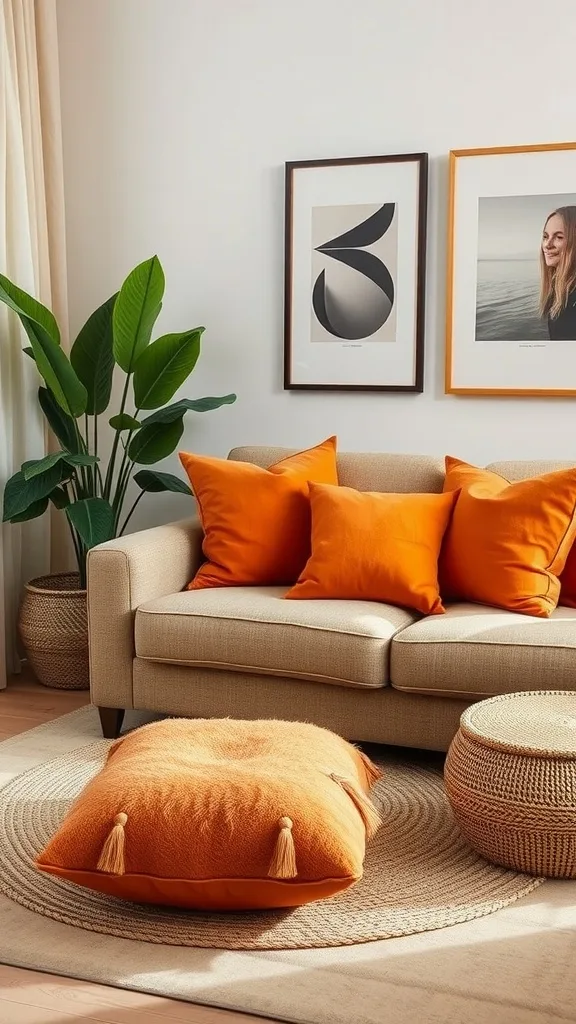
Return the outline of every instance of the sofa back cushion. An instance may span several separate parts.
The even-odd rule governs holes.
[[[337,455],[338,480],[341,485],[361,491],[378,491],[386,493],[442,493],[445,473],[443,458],[435,456],[394,453],[368,453],[344,452]],[[265,468],[294,453],[298,450],[264,446],[237,447],[229,453],[229,458],[236,461],[250,462]]]
[[[487,465],[486,470],[493,472],[513,482],[562,470],[573,468],[575,461],[557,460],[512,460],[494,462]]]

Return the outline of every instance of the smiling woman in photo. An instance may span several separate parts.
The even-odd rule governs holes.
[[[548,216],[543,229],[540,257],[541,284],[540,301],[540,312],[547,320],[550,340],[557,341],[576,340],[576,205],[559,207]]]

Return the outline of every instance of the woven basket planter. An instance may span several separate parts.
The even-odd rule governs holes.
[[[537,876],[576,878],[576,692],[542,691],[509,694],[483,701],[470,707],[462,716],[460,728],[451,745],[445,765],[445,789],[456,819],[465,838],[475,850],[494,863]]]
[[[45,686],[63,689],[87,689],[89,684],[88,639],[86,590],[80,588],[79,573],[62,573],[35,578],[26,585],[18,623],[19,633],[29,662],[39,681]]]

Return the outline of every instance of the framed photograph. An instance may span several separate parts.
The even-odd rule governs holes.
[[[423,375],[425,268],[428,154],[413,154],[286,163],[284,388],[288,390],[337,391],[423,391]]]
[[[576,142],[557,144],[451,151],[450,158],[446,364],[446,393],[484,395],[570,396],[576,394]]]

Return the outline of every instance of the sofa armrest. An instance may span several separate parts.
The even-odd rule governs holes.
[[[202,561],[202,528],[199,520],[195,518],[149,529],[106,542],[89,551],[87,578],[91,701],[100,707],[133,708],[134,614],[139,605],[154,598],[181,591],[193,577]]]

